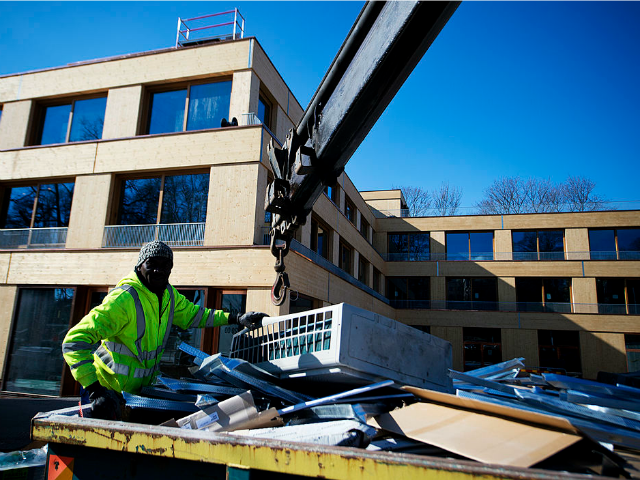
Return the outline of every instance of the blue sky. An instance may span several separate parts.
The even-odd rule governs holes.
[[[586,176],[597,182],[597,193],[611,200],[639,200],[640,136],[640,2],[466,2],[461,5],[349,163],[346,170],[360,190],[384,189],[406,184],[431,189],[446,181],[463,190],[462,206],[472,206],[480,200],[484,190],[500,175],[547,178],[560,183],[570,174]],[[175,42],[177,20],[239,7],[246,20],[246,34],[256,36],[304,108],[308,103],[364,2],[225,2],[166,2],[0,2],[0,75],[56,66],[78,61],[172,46]]]

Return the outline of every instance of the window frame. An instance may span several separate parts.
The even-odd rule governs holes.
[[[368,286],[369,284],[369,267],[370,263],[361,253],[358,260],[358,275],[357,279],[362,283]]]
[[[358,210],[353,201],[348,197],[350,196],[345,195],[345,207],[344,214],[347,219],[354,226],[356,226],[357,220],[357,214]]]
[[[333,231],[318,217],[316,215],[312,215],[311,221],[310,244],[311,250],[327,260],[331,260]],[[320,227],[325,233],[324,251],[325,249],[326,256],[317,251],[318,241],[318,230]]]
[[[493,365],[502,361],[502,355],[501,328],[491,328],[481,329],[477,327],[463,327],[463,370],[466,371],[472,370],[476,368],[482,368],[486,366]],[[480,348],[480,365],[472,368],[467,368],[467,345],[478,345]],[[464,337],[469,337],[478,330],[491,331],[491,333],[497,334],[498,341],[486,339],[476,340],[468,340]],[[496,347],[500,354],[500,360],[493,363],[485,363],[485,347]],[[471,329],[475,332],[470,332]]]
[[[258,101],[264,103],[262,104],[266,107],[265,110],[266,111],[268,107],[268,115],[266,114],[264,120],[261,120],[263,125],[269,130],[272,131],[273,119],[273,115],[274,107],[273,109],[274,102],[270,99],[268,95],[261,90],[258,96]],[[258,115],[256,112],[256,116]]]
[[[495,260],[495,230],[473,230],[471,231],[449,231],[445,232],[445,259],[448,261],[470,261],[474,262],[487,261],[491,261]],[[490,253],[486,252],[472,253],[471,244],[472,238],[472,234],[488,234],[490,233],[492,237],[492,245],[491,258],[488,259],[484,258],[471,258],[474,256],[478,257],[478,256],[482,257],[484,253]],[[457,258],[452,258],[453,255],[462,254],[465,252],[449,252],[449,246],[448,235],[454,235],[459,233],[459,235],[466,234],[467,236],[467,247],[466,258],[459,259]]]
[[[512,230],[511,234],[512,244],[512,257],[514,261],[527,261],[531,260],[544,261],[561,261],[566,259],[566,229],[536,229],[534,230]],[[551,232],[556,232],[558,231],[562,232],[562,240],[563,246],[562,251],[562,258],[544,258],[544,254],[560,254],[561,252],[550,252],[546,251],[542,252],[540,249],[540,233]],[[526,254],[532,254],[535,252],[516,252],[515,248],[514,237],[517,233],[536,233],[536,258],[515,258],[519,256],[526,257]],[[552,257],[552,255],[548,256]]]
[[[167,177],[178,176],[210,174],[210,170],[206,169],[192,169],[194,170],[173,171],[162,173],[143,173],[131,175],[118,175],[116,180],[109,212],[107,226],[126,225],[120,223],[121,217],[121,205],[124,186],[124,182],[131,180],[140,180],[145,179],[160,178],[160,183],[158,201],[158,205],[156,211],[156,222],[142,225],[164,225],[161,221],[165,182]],[[207,207],[207,215],[210,214]]]
[[[431,237],[430,232],[421,231],[419,232],[387,232],[387,261],[431,261]],[[427,244],[429,250],[425,258],[415,259],[416,254],[412,250],[412,237],[419,236],[426,236],[428,240]],[[400,258],[398,257],[404,253],[394,253],[390,252],[391,238],[393,236],[406,236],[406,258]],[[391,258],[391,255],[395,255],[399,258]]]
[[[618,277],[596,277],[596,297],[598,308],[598,313],[603,314],[640,315],[640,304],[636,303],[630,303],[629,283],[634,282],[639,283],[638,288],[640,291],[640,279],[636,278]],[[616,303],[606,303],[601,301],[602,281],[617,281],[622,282],[622,302]]]
[[[541,364],[539,366],[541,369],[550,370],[558,369],[563,370],[568,373],[582,373],[582,364],[579,333],[580,332],[568,330],[560,330],[538,329],[537,332],[538,354],[538,358]],[[563,367],[548,365],[543,365],[541,359],[542,357],[541,352],[542,348],[554,350],[558,360],[560,362],[561,353],[569,351],[577,351],[577,359],[580,369],[576,372]],[[555,343],[553,337],[554,332],[568,332],[575,333],[577,337],[577,345],[571,345],[567,343]],[[551,335],[551,340],[550,344],[542,343],[540,339],[541,334],[546,334],[548,331]]]
[[[346,242],[341,238],[339,241],[339,246],[338,267],[348,274],[353,276],[354,268],[354,248]],[[348,269],[345,269],[343,251],[345,250],[349,250]]]
[[[45,99],[37,101],[34,109],[33,122],[33,127],[29,136],[28,146],[52,146],[70,144],[75,144],[85,142],[94,142],[102,140],[102,132],[99,139],[81,140],[71,142],[69,139],[73,122],[76,102],[81,101],[102,98],[108,99],[108,92],[100,92],[87,95],[75,96],[70,98],[56,99]],[[67,123],[65,138],[65,142],[42,144],[42,135],[44,130],[45,114],[47,108],[54,107],[63,106],[66,105],[71,105],[69,116]],[[105,104],[105,116],[106,114],[106,102]]]
[[[427,276],[387,276],[385,279],[385,296],[390,302],[392,307],[398,309],[432,309],[431,296],[431,277]],[[391,298],[391,290],[390,285],[393,283],[400,284],[404,283],[406,298],[398,298],[400,299]],[[417,290],[412,287],[411,283],[418,281],[426,281],[427,285],[425,290],[427,298],[415,298]],[[417,302],[412,304],[411,302]]]
[[[625,250],[621,251],[619,246],[618,233],[619,231],[640,230],[638,227],[619,227],[621,228],[612,227],[610,228],[588,228],[589,250],[589,256],[590,260],[602,260],[606,261],[617,260],[640,260],[640,252],[631,250]],[[613,231],[615,252],[611,252],[599,250],[593,250],[592,245],[591,232],[604,231],[609,231]]]
[[[573,286],[572,277],[516,277],[515,281],[516,303],[516,311],[529,312],[562,313],[573,313],[575,309],[573,301]],[[569,302],[561,302],[547,301],[547,294],[548,282],[555,280],[561,280],[568,281],[569,287]],[[518,299],[519,296],[518,281],[535,281],[539,280],[540,284],[540,297],[541,301],[536,302],[522,301]],[[566,312],[562,308],[558,309],[558,305],[566,305],[570,308]],[[522,304],[534,304],[529,305],[524,308]],[[549,305],[556,305],[554,307]]]
[[[145,87],[143,107],[141,119],[143,119],[140,126],[138,135],[164,135],[203,131],[224,128],[220,126],[201,129],[187,130],[187,125],[188,119],[191,88],[195,86],[217,83],[227,82],[231,82],[231,92],[233,88],[233,77],[228,75],[213,77],[189,81],[185,81],[156,85],[150,85]],[[183,113],[182,129],[178,131],[167,132],[149,133],[151,124],[152,106],[153,95],[159,93],[164,93],[186,89],[186,95]],[[229,119],[229,111],[223,118]]]
[[[486,311],[498,311],[498,303],[499,299],[498,292],[498,281],[497,277],[461,277],[455,276],[453,277],[446,277],[446,308],[449,310],[463,310]],[[474,300],[474,280],[493,280],[495,287],[495,300]],[[470,300],[451,300],[449,293],[449,283],[455,280],[459,280],[468,281],[469,287],[469,292]],[[488,308],[476,308],[481,307],[490,307]],[[457,306],[462,303],[461,307]]]

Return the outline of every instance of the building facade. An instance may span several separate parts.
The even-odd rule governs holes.
[[[134,266],[140,245],[157,238],[173,246],[175,257],[171,283],[194,302],[214,308],[264,311],[274,316],[344,301],[431,332],[453,343],[455,369],[471,368],[522,355],[530,366],[560,368],[594,378],[598,370],[625,371],[634,362],[637,342],[640,212],[405,218],[400,213],[404,202],[399,191],[359,192],[345,173],[321,195],[286,260],[293,291],[290,301],[277,308],[270,303],[270,290],[275,275],[268,243],[268,217],[264,211],[264,193],[271,174],[265,150],[270,141],[280,143],[304,111],[254,37],[96,60],[61,67],[0,77],[0,354],[2,391],[55,395],[73,394],[77,388],[62,361],[59,345],[69,327],[80,320]],[[163,357],[168,369],[182,361],[176,346],[179,338],[211,353],[227,349],[232,327],[176,333]]]

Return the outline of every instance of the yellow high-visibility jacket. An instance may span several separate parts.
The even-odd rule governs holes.
[[[189,301],[172,286],[168,285],[163,294],[161,309],[158,297],[143,285],[135,272],[131,272],[107,295],[101,304],[90,311],[79,323],[69,330],[62,344],[63,356],[76,380],[85,387],[97,381],[104,386],[113,390],[137,393],[143,387],[151,384],[159,372],[158,367],[169,336],[171,324],[183,329],[221,326],[227,324],[229,314],[220,310],[212,310],[198,306]]]

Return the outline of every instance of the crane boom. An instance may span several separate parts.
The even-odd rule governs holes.
[[[296,229],[303,224],[324,187],[334,183],[351,157],[419,61],[457,8],[460,2],[391,1],[366,3],[316,91],[299,124],[289,132],[281,149],[271,140],[267,152],[274,176],[266,191],[265,210],[272,213],[271,234],[271,250],[276,258],[277,277],[272,290],[272,302],[278,306],[284,302],[289,283],[283,262]]]

